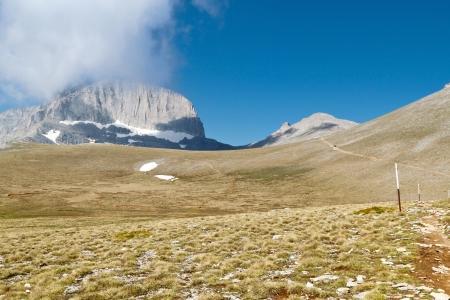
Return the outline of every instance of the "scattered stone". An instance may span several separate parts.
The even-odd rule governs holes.
[[[383,258],[381,258],[381,260],[382,264],[392,266],[394,263],[391,261],[387,259]]]
[[[346,286],[350,288],[353,287],[355,287],[359,284],[352,279],[354,278],[351,278],[347,280]]]
[[[356,299],[360,300],[364,300],[366,297],[370,292],[371,291],[366,291],[355,295],[354,296],[353,298]]]
[[[234,294],[228,293],[227,294],[223,294],[223,296],[225,299],[232,300],[238,300],[242,299],[238,296]]]
[[[64,291],[64,295],[69,295],[74,294],[80,291],[81,289],[82,288],[78,285],[71,285],[67,287],[66,288]]]
[[[444,293],[432,293],[430,294],[434,299],[435,300],[449,300],[450,298],[450,296]]]
[[[364,282],[365,276],[361,275],[358,275],[356,278],[356,280],[358,284],[362,284]]]
[[[89,250],[83,250],[82,252],[81,250],[81,255],[85,257],[94,257],[95,255],[96,254]]]
[[[128,275],[124,275],[122,276],[115,276],[114,278],[126,284],[132,284],[143,280],[147,277],[137,276]]]
[[[399,265],[394,265],[394,268],[399,269],[406,268],[412,270],[415,268],[410,264],[397,264]]]
[[[432,246],[433,245],[421,243],[416,243],[419,247],[426,248],[431,248]]]
[[[405,247],[400,247],[396,249],[397,251],[398,252],[402,252],[400,253],[405,252],[407,251]]]
[[[420,286],[416,288],[418,289],[417,290],[425,291],[426,292],[430,293],[433,289],[429,287],[424,286]]]
[[[278,270],[269,272],[268,276],[273,279],[274,278],[276,278],[288,276],[294,273],[294,270],[292,268],[288,268],[284,270]]]
[[[449,267],[448,269],[445,265],[440,265],[437,267],[432,267],[432,271],[433,269],[434,273],[443,274],[448,274],[449,270],[450,271]]]
[[[137,260],[137,264],[139,269],[141,269],[145,267],[152,259],[156,257],[156,254],[154,250],[148,250],[140,256]]]
[[[327,283],[331,281],[337,280],[340,277],[336,275],[326,274],[324,275],[319,276],[317,277],[309,279],[314,282],[323,282]]]
[[[342,287],[337,289],[337,294],[340,296],[342,296],[349,293],[350,289],[346,287]]]
[[[405,283],[400,283],[392,285],[393,288],[397,288],[398,290],[405,291],[412,290],[416,290],[416,287],[412,285]]]

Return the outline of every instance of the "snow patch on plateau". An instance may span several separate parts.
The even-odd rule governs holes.
[[[170,181],[172,182],[178,179],[178,178],[175,177],[171,175],[155,175],[155,177],[161,180]]]
[[[157,166],[158,168],[158,164],[155,162],[148,162],[150,163],[146,163],[141,166],[139,170],[141,172],[148,172],[156,168]]]
[[[57,139],[59,136],[61,132],[58,130],[53,130],[53,129],[49,131],[45,134],[41,134],[45,137],[51,141],[55,144],[58,144]]]

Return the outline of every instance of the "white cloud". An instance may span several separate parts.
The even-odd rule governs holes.
[[[219,15],[228,4],[228,0],[192,0],[193,5],[200,9],[200,10],[204,11],[210,15],[215,17],[219,16]]]
[[[164,83],[170,76],[173,66],[172,48],[170,40],[170,32],[174,25],[173,12],[176,0],[0,0],[0,88],[4,93],[38,97],[44,99],[69,86],[88,80],[119,79],[133,79],[146,80],[156,84]]]

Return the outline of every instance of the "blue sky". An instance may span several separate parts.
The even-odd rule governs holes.
[[[285,121],[292,123],[315,112],[327,112],[342,118],[363,122],[384,114],[442,88],[450,79],[450,0],[398,0],[394,1],[318,0],[313,1],[293,0],[278,1],[274,0],[228,0],[226,10],[223,5],[217,16],[211,17],[206,12],[188,5],[179,6],[174,17],[167,16],[154,26],[171,23],[172,19],[178,24],[174,48],[177,53],[177,63],[171,78],[165,85],[183,94],[193,102],[205,125],[207,136],[236,145],[257,141],[276,129]],[[88,15],[83,19],[74,14],[73,21],[89,18],[104,21],[102,28],[114,23],[109,16]],[[0,101],[0,110],[29,103],[29,101],[7,103]],[[135,9],[123,15],[139,16],[139,7],[130,8],[125,2],[115,1],[124,4],[122,10]],[[32,28],[42,23],[40,18],[48,19],[47,15],[41,15],[28,27]],[[29,12],[27,1],[9,1],[10,4],[23,3],[23,11]],[[159,66],[157,59],[166,57],[155,55],[149,58],[153,66]],[[79,75],[70,73],[72,66],[68,66],[66,82]],[[169,7],[160,0],[161,5],[158,9],[167,13]],[[50,82],[53,89],[64,83]],[[218,0],[199,0],[196,2],[211,3]],[[46,75],[39,78],[29,77],[32,84]],[[85,1],[87,12],[91,11],[89,1]],[[30,62],[40,61],[34,56],[29,56]],[[98,71],[100,60],[91,69]],[[22,75],[20,67],[16,75],[20,80]],[[48,12],[59,15],[59,9]],[[59,2],[55,0],[51,7],[56,7]],[[51,24],[43,32],[55,27]],[[114,39],[107,38],[104,45]],[[47,48],[37,48],[45,53]],[[81,38],[87,32],[80,31]],[[145,25],[153,24],[150,19]],[[64,52],[57,54],[64,58]],[[126,23],[128,19],[118,19]],[[62,4],[60,9],[67,10]],[[156,73],[164,73],[162,69]]]
[[[193,101],[205,125],[208,136],[233,144],[243,144],[261,139],[279,127],[283,121],[295,122],[308,115],[318,111],[330,113],[342,118],[363,122],[384,114],[442,88],[445,83],[450,82],[450,1],[352,1],[323,1],[230,0],[227,8],[220,19],[207,19],[196,11],[184,11],[182,17],[184,22],[197,24],[187,39],[180,39],[178,47],[184,58],[184,65],[177,74],[171,87],[182,93]]]

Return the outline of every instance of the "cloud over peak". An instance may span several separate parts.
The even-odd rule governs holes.
[[[10,95],[14,93],[45,99],[66,87],[93,80],[121,79],[146,81],[155,84],[163,84],[169,79],[175,65],[174,52],[171,40],[176,22],[173,11],[179,4],[177,0],[134,0],[130,1],[114,0],[0,0],[0,91]],[[195,5],[199,8],[207,6]]]

